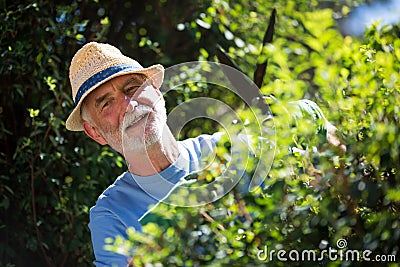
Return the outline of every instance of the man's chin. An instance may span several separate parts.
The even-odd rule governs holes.
[[[123,146],[124,151],[129,152],[139,152],[146,151],[146,148],[161,141],[162,137],[162,132],[166,122],[160,120],[152,117],[153,116],[148,116],[148,117],[139,121],[139,124],[126,128],[123,132],[122,140]]]
[[[142,138],[125,136],[125,137],[123,141],[123,149],[124,153],[135,152],[146,152],[146,149],[152,145],[153,145],[160,141],[160,136],[156,134],[148,136],[147,135],[145,139]]]

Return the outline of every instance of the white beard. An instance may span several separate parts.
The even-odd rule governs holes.
[[[148,106],[141,105],[136,107],[134,111],[125,115],[124,121],[120,128],[122,135],[122,148],[124,153],[128,152],[132,152],[145,151],[145,148],[149,147],[149,146],[161,141],[164,127],[166,126],[167,117],[166,112],[164,105],[159,102],[159,105],[154,108],[154,110]],[[145,120],[140,122],[140,124],[133,129],[128,129],[131,124],[141,119]]]

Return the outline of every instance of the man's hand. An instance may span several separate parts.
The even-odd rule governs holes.
[[[338,147],[341,152],[344,153],[345,153],[347,149],[345,144],[339,138],[336,133],[337,133],[337,128],[333,125],[327,121],[326,124],[327,136],[327,140],[329,144],[333,146]]]

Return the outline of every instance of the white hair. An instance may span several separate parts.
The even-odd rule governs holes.
[[[92,118],[87,109],[86,105],[86,101],[84,100],[81,106],[80,111],[82,120],[84,121],[91,122],[89,123],[94,124],[94,122]]]

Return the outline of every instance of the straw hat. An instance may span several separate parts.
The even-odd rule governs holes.
[[[159,64],[144,68],[135,60],[123,55],[119,49],[111,45],[102,43],[91,42],[86,44],[76,53],[71,62],[69,76],[72,89],[72,96],[76,106],[66,121],[66,129],[73,131],[83,131],[81,112],[81,105],[85,97],[92,91],[104,83],[118,76],[129,74],[138,73],[146,75],[153,83],[155,87],[160,88],[163,81],[164,73],[164,68]]]

